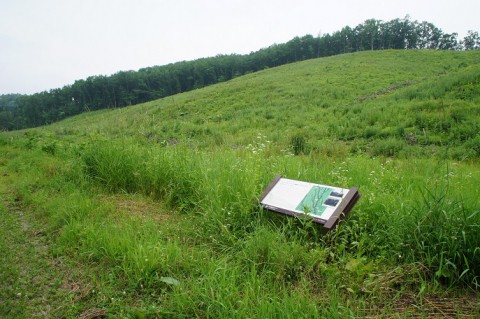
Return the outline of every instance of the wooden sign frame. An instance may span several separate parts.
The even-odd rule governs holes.
[[[346,189],[333,186],[310,183],[283,178],[278,174],[270,183],[261,195],[260,205],[267,210],[292,216],[300,217],[309,216],[315,222],[323,225],[323,230],[327,232],[335,228],[338,223],[348,215],[353,207],[361,196],[357,187]]]

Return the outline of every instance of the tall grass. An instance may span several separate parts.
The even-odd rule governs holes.
[[[110,144],[94,145],[83,155],[87,174],[111,191],[137,192],[166,200],[175,211],[202,216],[197,222],[199,236],[224,250],[231,250],[240,241],[244,240],[261,225],[284,228],[291,238],[305,244],[311,243],[318,249],[330,249],[334,260],[340,260],[344,254],[352,254],[360,257],[385,258],[391,261],[420,262],[431,270],[430,274],[435,280],[453,285],[460,281],[476,285],[480,271],[477,266],[480,251],[478,230],[480,218],[477,207],[465,204],[458,196],[471,191],[464,187],[451,192],[445,183],[453,176],[440,176],[432,170],[436,180],[422,181],[421,172],[415,173],[407,162],[401,164],[391,160],[372,162],[365,158],[345,159],[341,162],[335,162],[317,155],[302,157],[303,161],[289,156],[270,156],[266,144],[264,149],[254,148],[220,153],[193,150],[178,146],[167,148],[151,148],[147,150],[140,146]],[[278,218],[261,210],[258,204],[258,196],[271,177],[279,173],[288,177],[346,186],[359,185],[363,191],[364,197],[347,223],[341,227],[335,236],[322,238],[319,227],[305,228],[306,224],[299,226],[306,231],[299,237],[298,225],[293,227],[283,221],[278,225]],[[423,170],[433,163],[426,161],[419,162]],[[445,185],[441,192],[431,191],[439,185]],[[273,238],[269,238],[266,245],[275,245]],[[262,252],[260,241],[253,246]],[[371,171],[366,175],[367,166],[371,164]],[[262,265],[260,258],[255,264]],[[454,177],[457,186],[460,182]],[[410,175],[401,175],[408,171]]]
[[[465,278],[472,283],[473,287],[480,287],[480,221],[479,217],[480,211],[479,207],[467,207],[461,198],[451,199],[448,194],[450,186],[447,181],[430,190],[425,190],[422,195],[422,203],[411,212],[414,225],[407,225],[413,228],[413,235],[405,238],[405,248],[403,253],[413,259],[421,262],[432,269],[431,276],[441,283],[456,284]]]
[[[363,310],[393,307],[396,298],[406,291],[422,295],[426,285],[437,291],[462,287],[479,288],[480,218],[479,208],[478,125],[476,53],[400,52],[387,51],[373,62],[370,53],[306,62],[267,71],[194,92],[125,109],[87,114],[44,128],[0,135],[0,175],[15,179],[14,196],[34,218],[42,220],[52,241],[51,252],[56,256],[73,258],[74,262],[93,266],[94,272],[87,274],[96,292],[82,296],[84,302],[113,310],[114,314],[133,317],[326,317],[361,317],[369,314]],[[259,205],[259,195],[277,173],[290,178],[344,187],[359,186],[362,197],[344,223],[326,235],[309,219],[293,218],[265,211]],[[145,215],[141,207],[148,202],[159,204]],[[460,67],[458,57],[470,67]]]

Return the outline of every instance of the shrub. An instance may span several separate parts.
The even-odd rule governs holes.
[[[375,137],[378,133],[378,129],[376,127],[370,126],[366,128],[365,128],[363,136],[368,139],[371,138]]]
[[[307,151],[306,144],[306,140],[304,134],[303,134],[299,132],[292,136],[290,140],[290,146],[292,150],[295,155],[306,154],[306,149]]]
[[[371,151],[372,155],[375,156],[382,156],[391,157],[398,156],[400,152],[403,148],[404,146],[404,142],[400,140],[398,140],[394,138],[388,138],[390,139],[376,141]]]
[[[56,153],[57,145],[55,141],[54,141],[47,143],[43,145],[42,144],[41,150],[52,155],[54,155]]]
[[[476,134],[478,135],[473,139],[469,140],[466,144],[466,146],[470,149],[475,152],[476,156],[480,157],[480,134]]]

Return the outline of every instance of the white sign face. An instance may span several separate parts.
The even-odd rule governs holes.
[[[263,199],[260,203],[268,208],[268,206],[285,210],[299,214],[306,214],[315,218],[319,218],[326,221],[331,217],[337,207],[338,207],[349,190],[347,189],[324,185],[305,182],[281,178]]]

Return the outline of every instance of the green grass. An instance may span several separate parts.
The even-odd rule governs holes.
[[[76,136],[97,133],[109,138],[124,136],[135,138],[141,143],[167,145],[180,142],[202,147],[235,147],[248,145],[260,132],[274,143],[276,151],[290,147],[293,138],[304,137],[304,152],[332,153],[338,151],[353,153],[363,152],[372,155],[401,156],[439,156],[456,159],[476,157],[478,153],[468,143],[476,145],[479,118],[477,89],[479,78],[478,52],[394,51],[384,51],[379,54],[364,52],[296,63],[248,75],[222,84],[144,104],[119,110],[85,114],[51,126],[51,133],[68,137],[70,131]],[[409,133],[415,137],[416,143],[406,143]],[[331,146],[333,140],[341,144],[338,150]]]
[[[1,279],[14,278],[27,289],[34,284],[25,280],[36,271],[31,267],[23,272],[13,264],[19,257],[45,271],[39,276],[41,291],[48,291],[44,303],[14,301],[17,286],[10,279],[0,291],[4,306],[0,316],[32,317],[47,305],[57,304],[55,316],[73,317],[95,313],[111,317],[142,318],[169,317],[173,318],[278,317],[347,318],[371,316],[400,317],[433,315],[438,309],[462,316],[479,314],[480,237],[478,123],[479,52],[388,51],[366,52],[302,62],[256,73],[211,87],[136,106],[81,115],[47,127],[0,134],[0,179],[3,186],[2,228],[10,234],[1,244],[3,266]],[[362,197],[347,220],[326,236],[311,220],[291,218],[262,210],[257,200],[274,175],[344,187],[359,186]],[[45,243],[30,239],[22,229],[22,221],[42,226]],[[61,260],[63,277],[46,260]],[[42,257],[31,253],[41,245],[46,246]],[[23,220],[13,213],[21,206]],[[61,287],[66,294],[53,293]],[[440,303],[450,297],[451,304]]]

